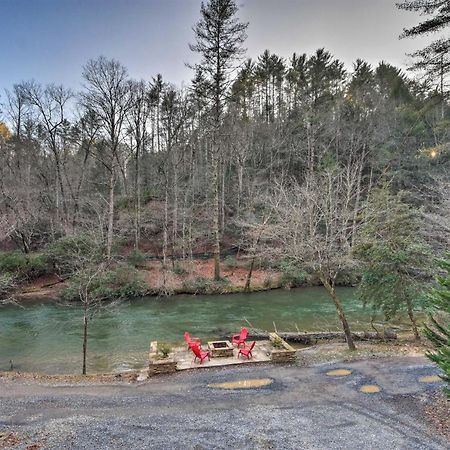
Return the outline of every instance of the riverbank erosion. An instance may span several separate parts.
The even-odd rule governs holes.
[[[253,449],[282,448],[372,448],[447,449],[449,442],[445,435],[448,424],[448,409],[440,394],[441,383],[436,381],[438,372],[435,366],[422,356],[397,356],[355,359],[348,361],[340,359],[304,364],[247,366],[184,372],[134,383],[61,380],[57,382],[0,377],[0,405],[1,415],[0,438],[12,443],[11,448],[23,448],[28,445],[46,449],[171,448],[232,448]],[[442,409],[441,417],[430,416],[429,410]],[[364,386],[377,386],[376,392],[368,393]],[[334,376],[335,371],[346,375]]]

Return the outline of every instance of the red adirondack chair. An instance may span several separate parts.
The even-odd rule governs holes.
[[[240,334],[233,335],[232,338],[232,344],[237,346],[239,348],[242,344],[245,349],[246,344],[245,341],[248,335],[248,331],[247,328],[243,327],[244,328],[241,328]]]
[[[201,340],[197,337],[190,337],[189,331],[188,333],[187,330],[184,334],[184,338],[187,344],[188,348],[190,348],[194,345],[197,346],[201,346]]]
[[[194,363],[197,358],[200,359],[200,365],[207,357],[209,361],[210,359],[210,355],[209,351],[202,351],[200,347],[197,345],[193,345],[190,347],[193,352],[195,356],[194,359]]]
[[[249,359],[252,357],[252,351],[255,346],[256,342],[254,340],[253,342],[249,348],[248,349],[242,348],[239,350],[238,357],[238,359],[240,354],[241,356],[241,354]]]

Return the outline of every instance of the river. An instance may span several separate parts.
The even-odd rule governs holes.
[[[289,289],[247,294],[188,296],[183,295],[159,299],[151,297],[125,301],[112,309],[99,312],[90,323],[88,347],[88,372],[118,371],[145,366],[150,341],[155,340],[173,343],[182,342],[184,331],[188,330],[192,335],[200,337],[204,341],[239,331],[240,327],[246,325],[245,318],[256,328],[272,330],[274,321],[278,330],[295,331],[297,326],[301,331],[330,330],[340,329],[334,307],[323,287]],[[0,370],[9,370],[11,359],[16,370],[50,373],[76,373],[80,371],[83,327],[80,305],[64,306],[51,302],[29,302],[18,305],[0,306]],[[350,288],[338,288],[338,294],[342,300],[351,325],[354,330],[369,329],[369,313],[354,296],[354,290]]]

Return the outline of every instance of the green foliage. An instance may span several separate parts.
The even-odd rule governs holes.
[[[215,281],[208,278],[202,277],[197,277],[192,279],[184,280],[182,284],[183,290],[187,292],[199,294],[210,294],[227,292],[227,289],[230,283],[228,279],[222,279],[219,281]]]
[[[113,268],[100,273],[92,281],[89,286],[89,291],[92,298],[108,300],[116,300],[140,297],[147,294],[148,287],[138,270],[135,269],[126,264],[120,264]],[[79,286],[84,286],[86,277],[84,271],[80,270],[75,276],[70,279],[64,293],[64,297],[69,300],[77,299],[79,294]],[[86,271],[92,272],[92,268],[87,268]]]
[[[58,273],[63,274],[71,274],[87,265],[94,264],[100,261],[102,257],[103,249],[102,245],[96,240],[94,235],[85,233],[81,234],[73,235],[63,237],[54,242],[47,247],[46,252],[49,261]]]
[[[158,352],[162,355],[162,358],[167,358],[172,350],[172,348],[170,344],[163,342],[158,342],[157,347]]]
[[[145,263],[146,259],[146,255],[142,253],[137,250],[135,250],[129,254],[127,258],[127,263],[135,267],[140,266],[141,266]]]
[[[161,194],[160,193],[156,187],[145,187],[141,195],[141,202],[142,204],[146,204],[150,201],[156,199],[158,199]]]
[[[282,349],[284,348],[283,341],[279,336],[276,336],[272,341],[272,346],[277,349]]]
[[[7,297],[16,286],[16,277],[12,274],[8,272],[0,272],[0,299],[4,297]]]
[[[173,272],[178,275],[186,275],[188,272],[184,266],[178,261],[176,261],[173,266]]]
[[[443,260],[439,262],[439,267],[445,272],[445,276],[438,276],[436,280],[439,286],[431,289],[428,296],[429,300],[435,311],[431,317],[431,324],[425,327],[425,333],[432,343],[436,351],[427,353],[427,356],[439,366],[443,372],[443,378],[450,386],[450,260]],[[450,389],[448,386],[445,391],[450,398]]]
[[[362,264],[362,276],[357,293],[363,303],[371,305],[374,311],[382,311],[388,319],[395,315],[399,311],[406,308],[412,312],[413,308],[419,304],[427,285],[427,278],[431,260],[428,248],[422,242],[419,234],[421,223],[418,212],[403,202],[400,195],[391,195],[385,186],[379,189],[374,190],[366,209],[365,222],[358,235],[354,253]]]
[[[282,273],[280,281],[283,286],[290,287],[297,287],[301,286],[305,284],[307,279],[307,274],[301,270],[289,261],[283,260],[278,263],[277,267]]]
[[[20,278],[27,278],[31,279],[45,274],[49,272],[49,266],[47,256],[39,253],[31,253],[27,254],[17,251],[12,252],[4,252],[0,253],[0,273],[9,273],[14,274],[15,277]]]
[[[223,261],[223,265],[228,269],[234,269],[237,265],[237,260],[235,256],[229,255],[225,257]]]

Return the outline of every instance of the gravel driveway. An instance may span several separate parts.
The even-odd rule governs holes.
[[[440,388],[440,382],[420,382],[419,378],[436,374],[438,370],[422,357],[403,357],[334,364],[324,364],[306,368],[295,366],[253,366],[196,371],[156,378],[143,383],[110,385],[46,385],[28,382],[0,380],[0,432],[14,432],[20,443],[14,448],[24,448],[33,442],[49,449],[342,449],[448,449],[450,445],[431,431],[425,421],[422,408],[433,391]],[[256,389],[223,390],[208,385],[231,381],[270,378],[273,383]],[[341,377],[331,377],[326,373],[337,368],[350,369],[352,374]],[[381,392],[373,394],[362,393],[359,389],[366,384],[378,386]]]

